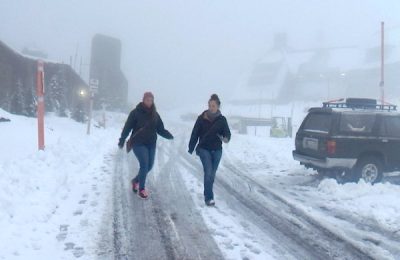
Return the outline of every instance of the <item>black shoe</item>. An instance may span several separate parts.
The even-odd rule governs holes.
[[[205,201],[205,204],[208,206],[215,206],[215,201],[213,199]]]

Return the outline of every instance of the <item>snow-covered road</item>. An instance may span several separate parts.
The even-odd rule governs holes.
[[[137,165],[131,153],[127,158],[123,151],[116,153],[114,193],[114,229],[113,233],[114,249],[113,254],[119,259],[194,259],[278,259],[289,259],[373,259],[381,256],[377,252],[368,250],[361,245],[336,232],[275,192],[252,179],[246,171],[241,168],[242,164],[234,161],[228,154],[222,163],[216,184],[217,208],[204,208],[202,194],[202,170],[197,158],[186,153],[187,134],[189,129],[182,126],[174,129],[177,137],[172,143],[160,139],[156,167],[150,175],[149,186],[152,192],[151,200],[142,201],[130,191],[129,181],[137,171]]]
[[[264,138],[234,134],[232,142],[224,147],[224,153],[215,186],[217,207],[209,208],[204,205],[202,193],[203,174],[199,158],[186,152],[191,124],[185,124],[175,118],[167,118],[164,123],[175,135],[175,141],[159,140],[155,167],[149,175],[148,186],[151,196],[149,200],[140,200],[130,189],[130,180],[137,172],[138,164],[134,156],[116,148],[116,143],[125,115],[110,115],[108,129],[94,129],[91,137],[85,137],[85,126],[66,119],[51,117],[46,121],[48,141],[45,152],[36,152],[34,138],[35,120],[6,114],[13,122],[0,126],[3,145],[1,151],[0,178],[0,213],[1,241],[0,259],[218,259],[400,259],[400,207],[396,201],[400,195],[399,174],[385,176],[384,183],[372,186],[364,183],[339,185],[332,180],[319,178],[314,172],[304,169],[291,159],[292,140]],[[25,129],[24,135],[17,129]]]

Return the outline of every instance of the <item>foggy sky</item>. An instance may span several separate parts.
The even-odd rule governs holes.
[[[48,53],[51,60],[69,62],[69,56],[74,55],[77,48],[85,63],[89,63],[91,37],[98,32],[122,39],[123,54],[122,69],[129,80],[130,88],[130,101],[136,103],[144,90],[151,90],[156,94],[157,102],[165,106],[172,103],[176,105],[180,99],[185,103],[206,101],[211,92],[221,93],[222,98],[228,99],[230,90],[236,87],[241,78],[250,69],[253,62],[265,54],[270,47],[274,32],[287,32],[290,45],[302,48],[325,45],[373,44],[381,20],[385,21],[388,28],[400,26],[400,0],[283,0],[268,1],[245,0],[241,1],[227,0],[117,0],[111,1],[89,0],[0,0],[0,40],[18,50],[26,46],[38,48]],[[323,42],[317,42],[317,35],[323,35]]]

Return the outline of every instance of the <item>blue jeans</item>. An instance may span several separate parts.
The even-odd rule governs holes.
[[[216,174],[222,155],[222,150],[207,150],[202,148],[198,148],[196,152],[198,156],[199,156],[203,166],[204,172],[204,195],[205,201],[210,201],[208,200],[214,199],[213,188],[213,186]]]
[[[141,190],[145,189],[145,184],[147,175],[151,170],[153,167],[155,158],[156,148],[156,144],[153,144],[149,145],[134,145],[132,149],[139,162],[140,167],[138,175],[132,180],[139,183],[139,189]]]

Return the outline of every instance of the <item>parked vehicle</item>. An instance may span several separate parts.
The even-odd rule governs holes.
[[[357,181],[362,178],[365,182],[373,184],[381,181],[384,172],[400,170],[400,116],[395,105],[387,104],[379,104],[375,99],[352,99],[342,100],[323,103],[323,107],[310,109],[308,114],[297,132],[293,157],[307,168],[312,168],[321,174],[333,176],[340,182]]]

